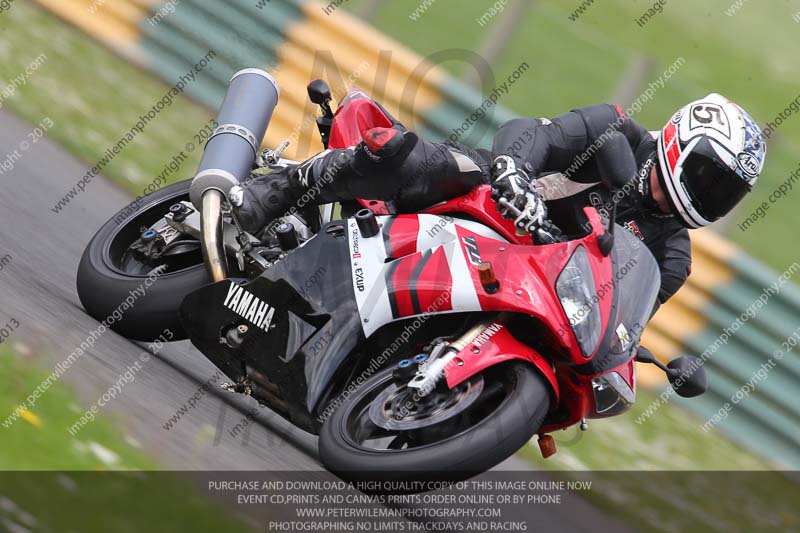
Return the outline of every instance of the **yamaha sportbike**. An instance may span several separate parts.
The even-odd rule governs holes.
[[[272,168],[293,163],[280,158],[280,151],[258,150],[279,95],[269,74],[252,69],[234,75],[196,178],[166,187],[140,202],[132,215],[107,222],[88,246],[78,272],[78,290],[83,305],[98,321],[107,318],[148,275],[157,279],[111,327],[131,339],[152,340],[168,328],[176,339],[187,338],[229,378],[226,389],[251,396],[307,432],[318,435],[321,461],[344,479],[462,478],[492,468],[537,435],[544,456],[556,452],[549,433],[594,419],[623,414],[636,399],[635,360],[652,362],[664,369],[681,395],[702,393],[705,378],[690,358],[679,358],[665,367],[638,343],[655,303],[660,280],[657,264],[648,249],[629,232],[603,220],[595,209],[586,206],[587,232],[569,239],[558,234],[549,221],[529,219],[503,198],[496,202],[488,185],[416,213],[395,213],[390,204],[367,199],[343,204],[337,220],[331,207],[295,206],[263,237],[247,234],[238,223],[234,206],[254,167]],[[325,146],[342,149],[356,145],[369,128],[393,124],[387,112],[360,90],[351,90],[333,114],[327,87],[319,79],[308,86],[310,97],[323,108],[317,121]],[[620,186],[636,173],[630,156],[609,141],[602,151],[611,187]]]

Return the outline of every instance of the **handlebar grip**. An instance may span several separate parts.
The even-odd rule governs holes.
[[[563,234],[563,232],[553,222],[548,219],[545,219],[540,221],[538,225],[532,225],[533,223],[524,229],[535,236],[541,233],[539,230],[544,231],[550,238],[543,238],[544,244],[548,244],[558,242]],[[504,197],[500,197],[496,202],[514,216],[515,220],[523,213]]]
[[[496,201],[509,212],[516,218],[521,214],[521,211],[504,197],[501,197]]]

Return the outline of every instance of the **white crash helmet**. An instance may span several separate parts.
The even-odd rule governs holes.
[[[754,186],[763,168],[766,154],[766,144],[760,129],[751,116],[740,107],[717,93],[713,93],[704,98],[693,102],[675,112],[658,137],[659,182],[670,204],[672,211],[685,226],[692,228],[705,226],[726,215]]]

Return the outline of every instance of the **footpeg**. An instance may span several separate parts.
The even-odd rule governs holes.
[[[245,382],[236,383],[226,382],[221,383],[220,387],[224,390],[228,392],[236,393],[240,394],[251,395],[251,389],[249,383],[245,381]]]

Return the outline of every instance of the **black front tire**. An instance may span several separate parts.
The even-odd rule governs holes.
[[[81,302],[88,314],[99,321],[111,321],[110,329],[129,339],[147,342],[157,339],[168,330],[173,334],[172,340],[186,339],[186,335],[180,322],[179,309],[184,297],[191,292],[212,282],[203,263],[160,275],[141,295],[143,285],[147,279],[146,275],[127,273],[114,263],[114,249],[123,232],[138,232],[138,225],[148,226],[165,214],[172,203],[188,200],[191,180],[185,180],[161,189],[143,199],[119,224],[112,218],[100,229],[87,246],[80,263],[77,275],[77,291]],[[131,295],[139,292],[133,304],[122,312],[119,320],[109,319]]]
[[[550,388],[545,379],[532,365],[521,362],[511,362],[485,371],[483,375],[490,379],[507,380],[507,394],[501,404],[485,419],[463,432],[435,443],[416,448],[399,450],[376,450],[363,447],[351,439],[351,426],[360,402],[377,388],[384,387],[392,380],[392,369],[386,370],[374,376],[355,391],[324,423],[320,434],[319,449],[322,462],[328,469],[346,480],[355,481],[373,480],[400,481],[423,480],[461,480],[492,468],[513,454],[537,432],[549,410],[551,403]]]

